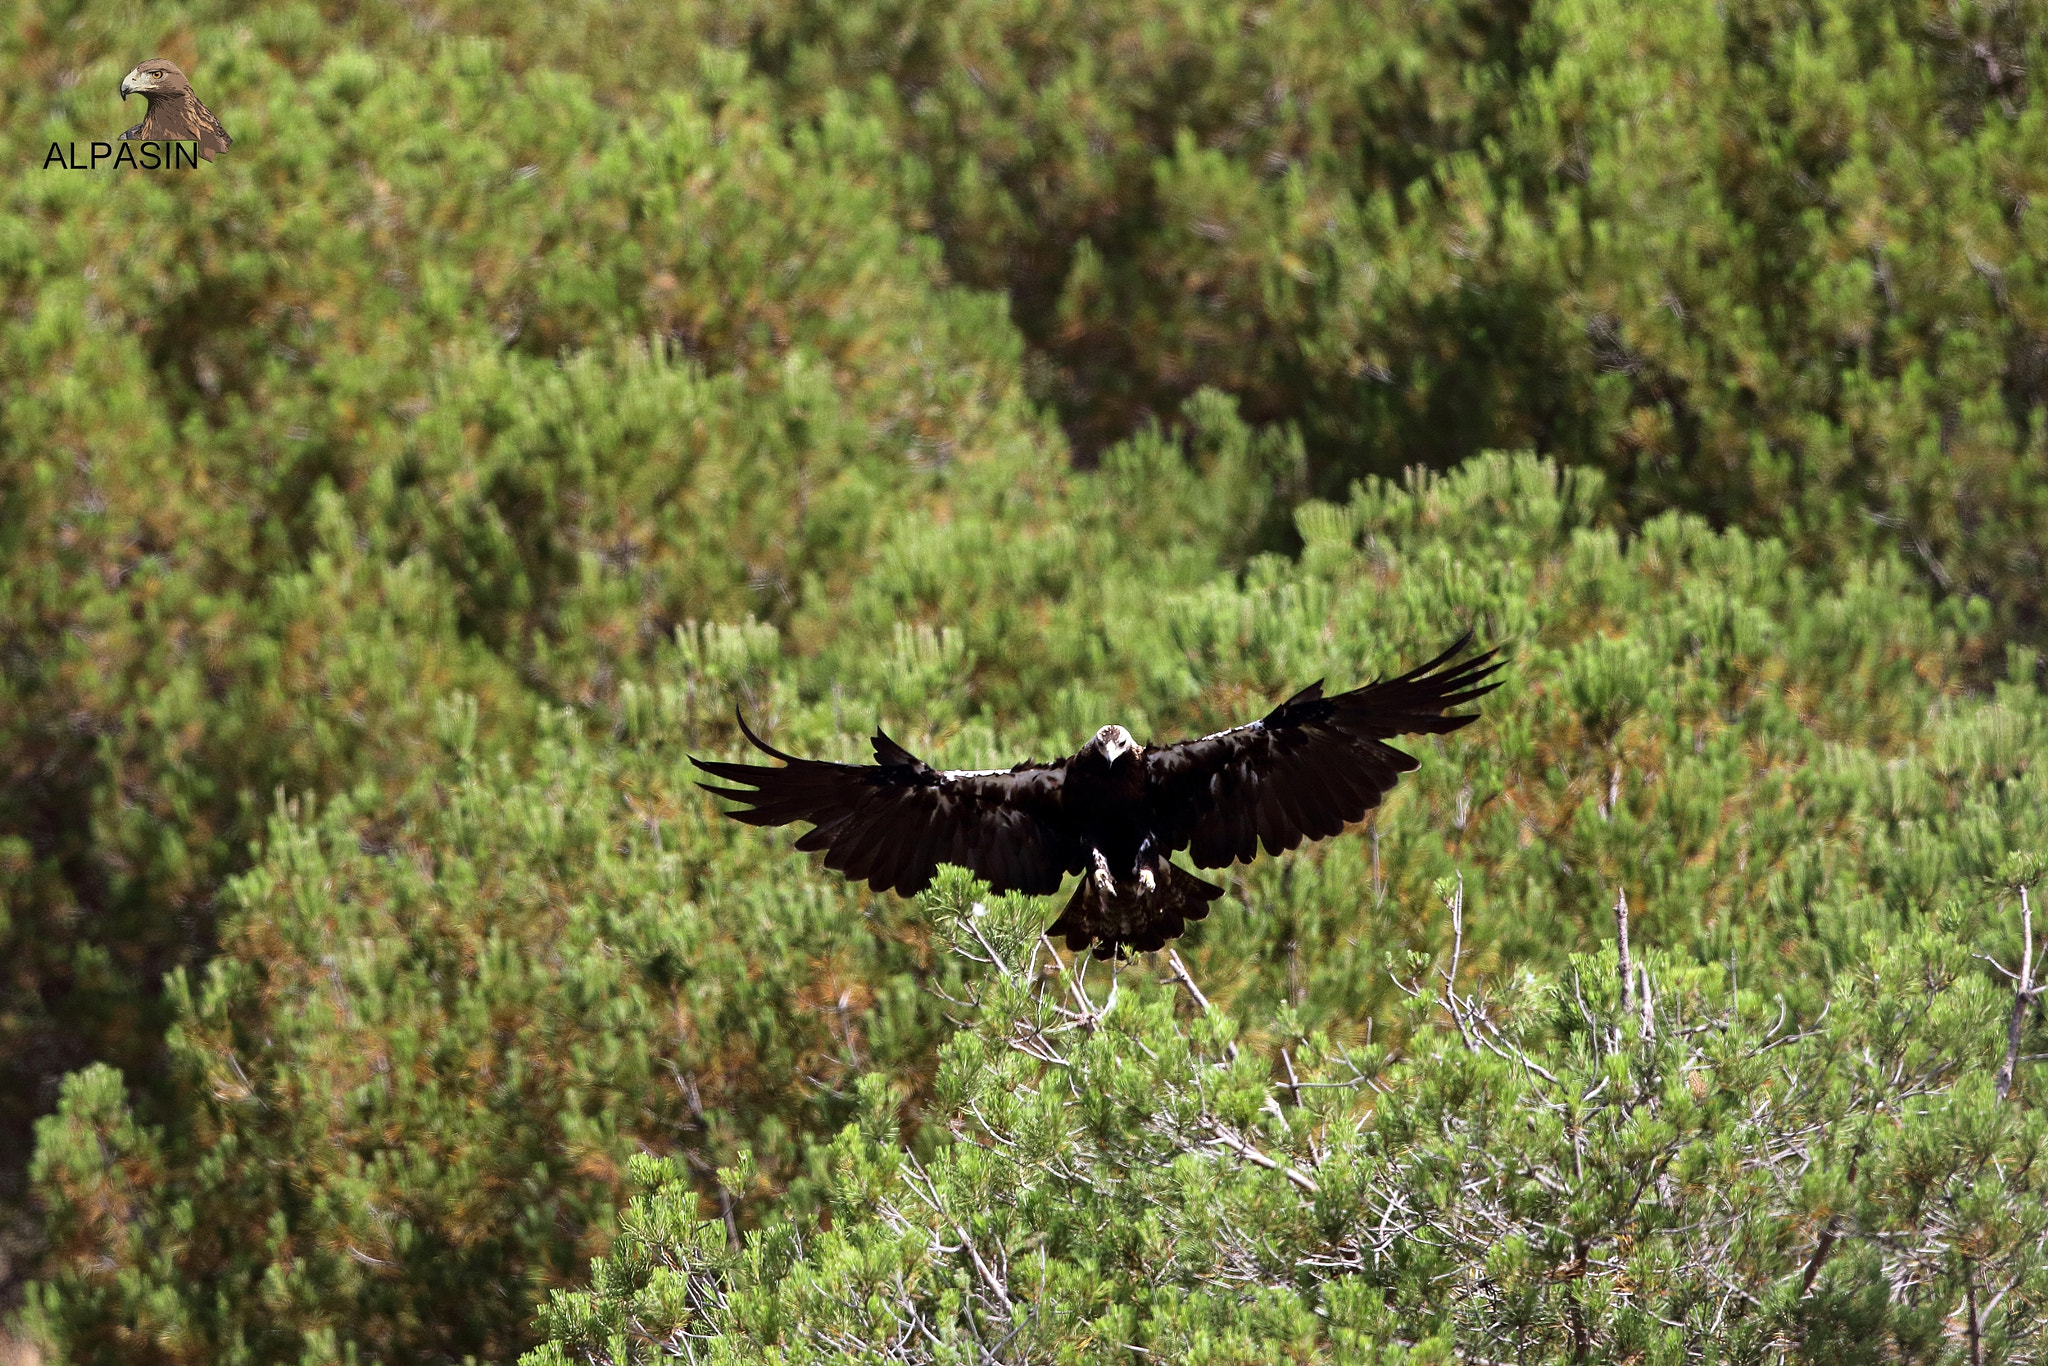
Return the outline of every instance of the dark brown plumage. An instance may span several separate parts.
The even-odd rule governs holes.
[[[121,140],[158,141],[197,141],[199,155],[209,161],[233,142],[214,114],[198,99],[182,69],[167,59],[155,58],[138,65],[121,81],[120,94],[124,102],[130,94],[141,93],[148,101],[144,121],[121,134]]]
[[[1450,664],[1470,643],[1469,633],[1436,658],[1401,676],[1326,698],[1319,682],[1291,696],[1258,722],[1157,749],[1137,745],[1121,726],[1105,726],[1075,756],[1054,763],[1026,762],[1008,770],[942,771],[930,768],[879,731],[872,740],[876,765],[807,760],[775,750],[739,721],[748,742],[786,765],[774,767],[692,759],[706,773],[753,789],[701,785],[745,805],[726,814],[753,826],[812,823],[795,847],[825,853],[825,867],[908,896],[928,886],[942,862],[965,867],[1003,891],[1050,895],[1069,872],[1085,874],[1049,933],[1064,935],[1070,948],[1106,959],[1123,948],[1158,949],[1206,913],[1223,890],[1169,863],[1168,854],[1185,848],[1196,867],[1216,868],[1333,835],[1371,811],[1418,760],[1384,742],[1398,735],[1454,732],[1478,716],[1446,713],[1495,689],[1493,650]]]

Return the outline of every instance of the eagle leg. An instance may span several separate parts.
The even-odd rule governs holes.
[[[1148,870],[1153,874],[1153,886],[1146,887],[1141,877],[1119,885],[1112,876],[1103,888],[1106,860],[1097,855],[1095,868],[1082,876],[1064,910],[1045,932],[1050,938],[1064,937],[1069,950],[1077,954],[1091,950],[1099,960],[1159,949],[1184,932],[1187,923],[1207,917],[1210,903],[1225,895],[1223,888],[1196,877],[1164,859],[1155,859]]]
[[[1140,840],[1135,856],[1136,880],[1144,898],[1150,900],[1157,890],[1158,882],[1154,869],[1156,864],[1160,862],[1152,833],[1148,831]]]
[[[1091,849],[1094,881],[1101,895],[1106,898],[1115,896],[1116,882],[1105,857],[1099,849]]]

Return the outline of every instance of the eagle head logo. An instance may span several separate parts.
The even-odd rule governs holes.
[[[197,141],[199,155],[208,161],[231,145],[232,139],[217,118],[197,96],[184,72],[172,61],[155,57],[136,66],[123,79],[118,90],[124,102],[132,93],[143,95],[148,107],[143,121],[120,135],[123,141]]]

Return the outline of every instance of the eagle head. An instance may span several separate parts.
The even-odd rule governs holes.
[[[149,96],[177,96],[189,93],[190,85],[182,70],[173,62],[162,58],[154,58],[139,64],[124,77],[118,90],[124,102],[130,94],[139,93]]]
[[[1109,762],[1113,764],[1124,755],[1136,753],[1140,748],[1128,731],[1120,725],[1106,725],[1099,730],[1089,743],[1089,748],[1101,754]]]

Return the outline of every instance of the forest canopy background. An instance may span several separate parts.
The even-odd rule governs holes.
[[[1406,1038],[1383,954],[1448,950],[1436,879],[1465,878],[1467,974],[1562,973],[1605,940],[1624,884],[1649,943],[1817,1015],[1835,977],[1913,943],[1940,910],[1956,943],[2017,963],[2014,854],[2044,853],[2043,585],[2048,569],[2048,130],[2039,93],[2048,6],[2015,3],[1034,3],[0,4],[0,349],[0,1277],[58,1360],[501,1359],[589,1324],[534,1313],[611,1245],[635,1152],[675,1157],[652,1181],[740,1234],[828,1209],[849,1157],[831,1147],[881,1077],[914,1147],[954,1031],[933,990],[968,991],[929,914],[844,887],[775,841],[727,830],[681,774],[684,752],[727,749],[736,695],[793,749],[850,756],[876,719],[925,757],[972,766],[1068,748],[1106,720],[1162,735],[1235,723],[1317,675],[1345,685],[1432,653],[1467,624],[1513,645],[1512,679],[1362,833],[1244,874],[1186,951],[1196,977],[1270,1062],[1290,1031]],[[151,54],[177,60],[237,141],[197,174],[41,171],[48,144],[117,134],[121,73]]]

